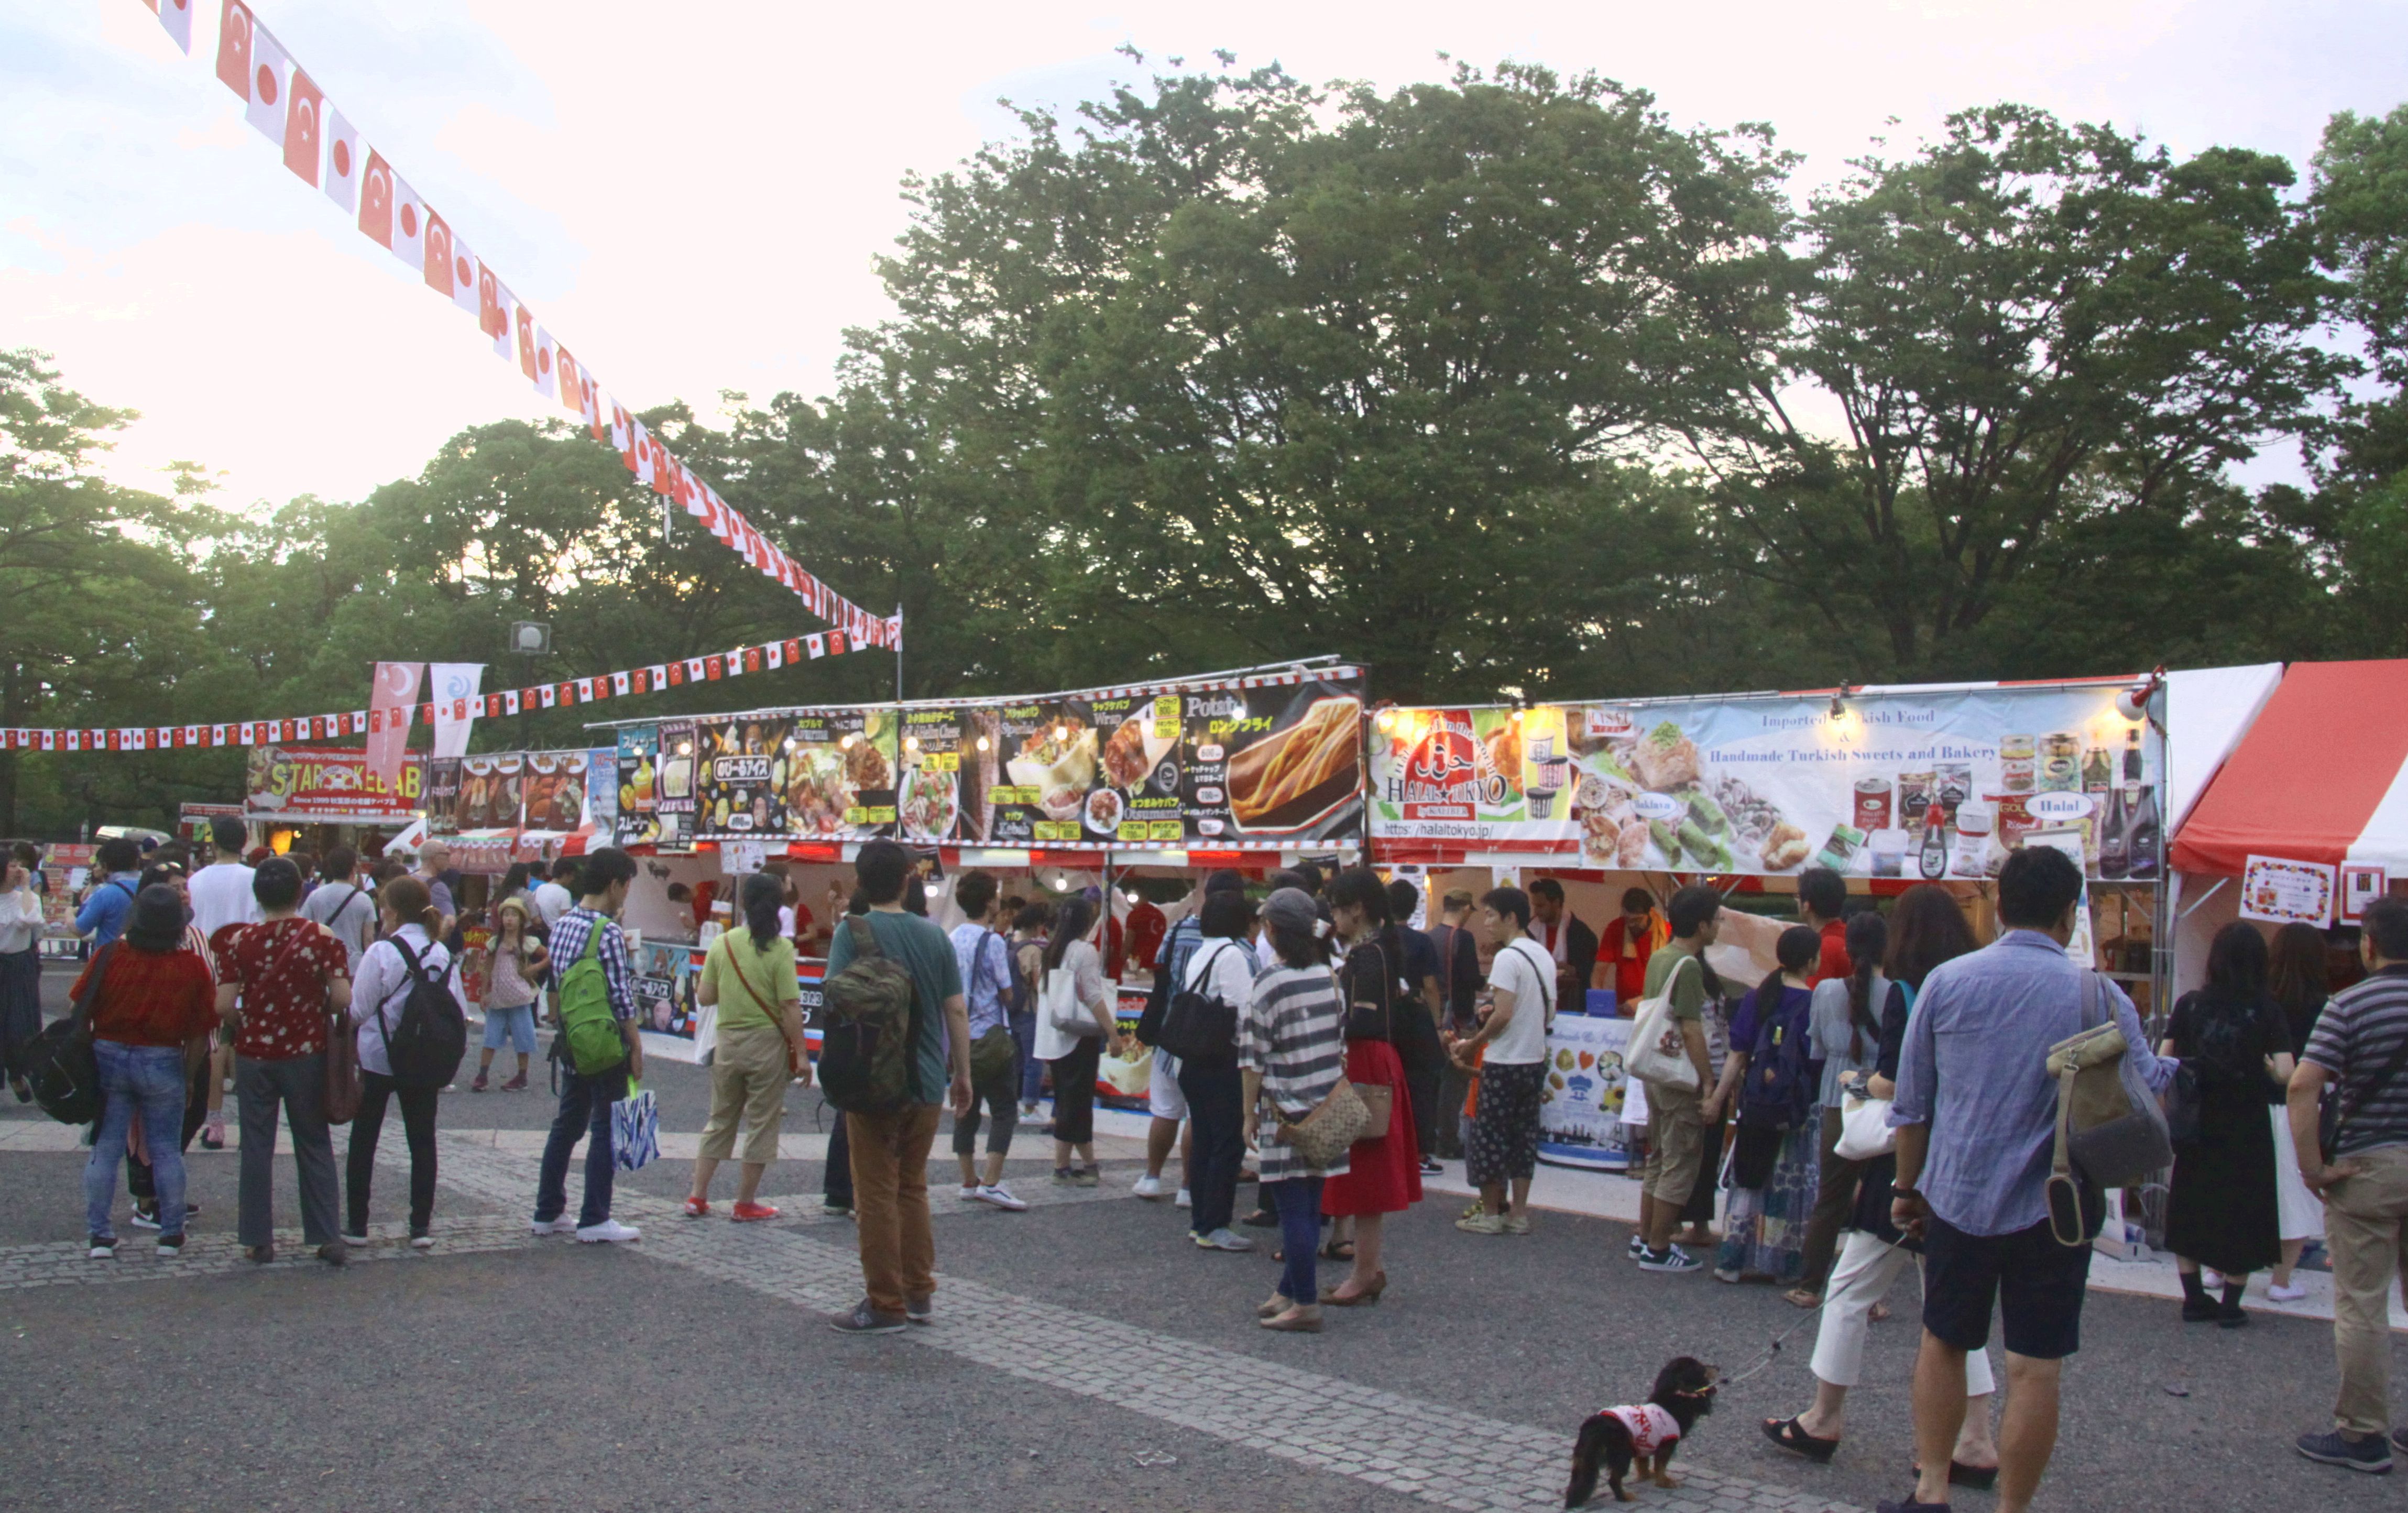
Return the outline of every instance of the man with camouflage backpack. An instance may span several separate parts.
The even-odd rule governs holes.
[[[926,1172],[941,1104],[949,1098],[956,1119],[966,1116],[972,1102],[968,1011],[955,951],[942,930],[902,907],[905,884],[912,866],[909,851],[892,840],[877,840],[862,845],[856,863],[857,886],[869,911],[839,922],[831,943],[824,989],[828,1024],[823,1046],[820,1080],[828,1098],[845,1112],[866,1297],[851,1312],[831,1321],[840,1332],[874,1335],[933,1322],[934,1255]]]

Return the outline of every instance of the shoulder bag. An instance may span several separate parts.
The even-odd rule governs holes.
[[[1656,996],[1642,1000],[1636,1012],[1626,1048],[1625,1065],[1629,1075],[1655,1085],[1695,1092],[1699,1090],[1699,1079],[1681,1026],[1671,1013],[1673,995],[1682,973],[1698,960],[1685,954],[1668,973],[1662,989]]]
[[[1205,959],[1197,987],[1182,987],[1171,996],[1160,1028],[1158,1046],[1182,1063],[1202,1068],[1224,1069],[1235,1066],[1239,1007],[1226,1003],[1211,991],[1213,971],[1220,955],[1235,944],[1226,938],[1215,941],[1212,954]]]
[[[752,985],[741,968],[734,946],[727,947],[727,962],[732,974],[756,1006],[783,1038],[784,1024],[781,1003],[770,1002]],[[804,1046],[789,1040],[786,1044],[789,1077],[800,1077],[805,1058]]]
[[[105,977],[119,943],[113,940],[93,956],[85,992],[76,999],[69,1015],[44,1027],[22,1049],[18,1069],[29,1085],[36,1104],[53,1120],[67,1124],[88,1124],[100,1117],[102,1100],[91,1023]]]
[[[2104,1190],[2143,1183],[2172,1163],[2173,1153],[2166,1116],[2157,1096],[2142,1082],[2120,1027],[2107,1009],[2099,974],[2086,970],[2082,985],[2085,1029],[2049,1048],[2045,1067],[2058,1086],[2058,1111],[2047,1194],[2053,1235],[2064,1246],[2086,1244],[2094,1228],[2088,1212]]]
[[[1311,1170],[1325,1170],[1345,1156],[1372,1125],[1370,1111],[1359,1092],[1342,1073],[1326,1096],[1300,1120],[1291,1122],[1283,1111],[1279,1115],[1278,1136],[1294,1150],[1299,1163]]]
[[[1851,1092],[1843,1096],[1842,1106],[1842,1131],[1833,1151],[1842,1161],[1863,1161],[1896,1151],[1896,1133],[1887,1122],[1894,1100],[1875,1098]],[[1905,995],[1911,1015],[1915,990],[1909,984],[1899,983],[1899,991]]]
[[[1062,964],[1047,972],[1042,992],[1042,1006],[1047,1022],[1058,1032],[1081,1038],[1101,1037],[1102,1034],[1089,1006],[1079,999],[1077,989],[1077,974],[1070,964],[1067,949]]]

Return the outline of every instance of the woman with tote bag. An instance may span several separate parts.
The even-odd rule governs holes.
[[[1044,954],[1035,1052],[1051,1069],[1054,1099],[1054,1182],[1090,1188],[1099,1184],[1099,1169],[1094,1155],[1094,1106],[1098,1068],[1106,1048],[1118,1049],[1120,1035],[1096,947],[1085,938],[1095,919],[1094,906],[1082,896],[1064,900]],[[1072,1165],[1074,1151],[1082,1165]]]

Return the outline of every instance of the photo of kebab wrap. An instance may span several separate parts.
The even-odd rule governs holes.
[[[1351,789],[1359,769],[1360,699],[1343,696],[1316,698],[1295,722],[1252,743],[1228,762],[1227,800],[1233,820],[1243,827],[1293,828],[1308,822],[1313,816],[1283,813],[1328,785],[1343,782]]]

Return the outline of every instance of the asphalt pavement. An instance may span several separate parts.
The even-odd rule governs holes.
[[[1182,1213],[1126,1195],[1136,1164],[1111,1163],[1097,1192],[1056,1192],[1035,1163],[1014,1179],[1049,1202],[1020,1216],[959,1204],[941,1141],[936,1179],[940,1323],[903,1338],[845,1339],[823,1326],[849,1277],[849,1228],[816,1213],[817,1163],[781,1162],[765,1185],[788,1209],[771,1230],[671,1217],[689,1167],[666,1159],[622,1184],[648,1239],[625,1249],[531,1239],[517,1225],[533,1195],[534,1154],[507,1143],[447,1149],[434,1252],[415,1256],[382,1239],[368,1264],[252,1269],[231,1261],[236,1156],[196,1154],[193,1257],[81,1262],[80,1157],[67,1149],[6,1149],[5,1137],[38,1113],[0,1098],[0,1464],[13,1506],[373,1508],[404,1506],[836,1508],[979,1505],[1039,1508],[1538,1506],[1583,1416],[1641,1396],[1664,1358],[1695,1353],[1736,1373],[1802,1317],[1770,1289],[1638,1273],[1624,1258],[1626,1225],[1545,1214],[1528,1238],[1479,1238],[1452,1229],[1455,1200],[1434,1198],[1391,1222],[1388,1292],[1379,1307],[1332,1312],[1322,1337],[1273,1336],[1253,1326],[1252,1307],[1277,1280],[1267,1230],[1256,1255],[1211,1255],[1184,1242]],[[2094,1293],[2065,1383],[2064,1432],[2040,1505],[2063,1509],[2392,1506],[2402,1488],[2300,1461],[2288,1439],[2325,1423],[2334,1378],[2328,1326],[2260,1315],[2244,1330],[2183,1326],[2167,1302]],[[1874,1328],[1843,1450],[1828,1468],[1773,1451],[1756,1425],[1809,1401],[1810,1322],[1764,1373],[1730,1391],[1680,1454],[1699,1483],[1641,1500],[1685,1507],[1868,1506],[1906,1488],[1914,1302],[1911,1278],[1892,1295],[1899,1318]],[[539,1092],[447,1096],[441,1124],[459,1130],[538,1131],[552,1104]],[[698,1130],[707,1103],[707,1072],[655,1063],[665,1131]],[[404,1184],[396,1123],[377,1177],[379,1220],[397,1220]],[[1452,1472],[1495,1466],[1497,1499],[1439,1484]],[[279,1221],[298,1224],[289,1156],[280,1160]],[[819,1101],[797,1089],[786,1128],[810,1132]],[[1281,1438],[1283,1422],[1334,1423],[1328,1439]]]

